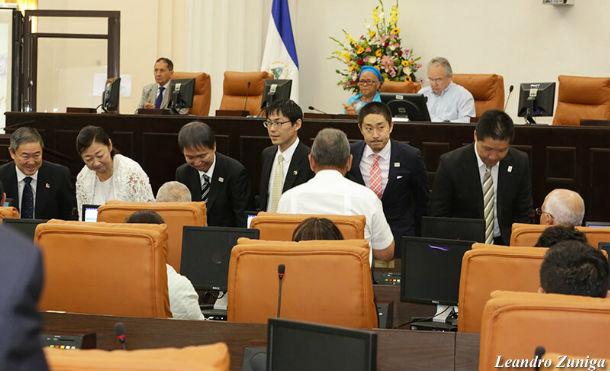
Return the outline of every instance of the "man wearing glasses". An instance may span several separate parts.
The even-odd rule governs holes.
[[[535,210],[540,217],[540,224],[547,225],[559,225],[573,227],[582,225],[585,211],[584,199],[577,193],[567,189],[555,189],[546,196],[541,207]]]
[[[428,65],[428,78],[430,85],[421,89],[419,93],[427,97],[427,105],[432,122],[446,122],[469,123],[471,118],[475,116],[475,108],[474,99],[471,93],[461,86],[452,82],[452,68],[447,59],[442,57],[436,57],[431,60]]]
[[[273,145],[264,149],[262,153],[262,159],[261,178],[258,199],[258,208],[264,211],[275,212],[282,193],[311,179],[314,175],[310,168],[308,160],[309,147],[299,141],[298,132],[302,124],[303,114],[301,108],[292,100],[272,102],[267,109],[267,118],[264,124]]]

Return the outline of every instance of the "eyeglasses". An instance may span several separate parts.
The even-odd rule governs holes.
[[[267,120],[266,119],[263,123],[263,126],[266,128],[274,127],[277,128],[281,127],[284,124],[292,122],[289,120],[281,122],[275,122]]]
[[[535,209],[535,211],[537,216],[541,216],[543,214],[547,214],[549,217],[554,219],[553,215],[545,211],[540,207],[539,207]]]
[[[361,85],[372,85],[378,83],[378,80],[365,79],[363,80],[358,80],[358,84]]]

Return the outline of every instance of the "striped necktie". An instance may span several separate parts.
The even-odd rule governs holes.
[[[205,202],[209,201],[208,200],[208,197],[211,185],[210,182],[210,178],[207,174],[202,174],[202,181],[201,196],[201,200]]]
[[[280,152],[277,157],[276,165],[274,169],[273,176],[273,180],[271,192],[270,196],[271,198],[271,203],[268,211],[273,212],[277,211],[278,204],[281,197],[284,183],[284,179],[283,164],[284,160],[283,156]]]
[[[483,183],[484,208],[485,230],[485,242],[488,244],[493,244],[494,217],[494,203],[495,197],[493,185],[493,180],[491,174],[491,169],[486,166]]]
[[[382,180],[381,170],[379,165],[380,155],[378,154],[372,154],[373,160],[370,169],[369,177],[370,175],[369,185],[370,189],[377,195],[380,200],[383,195]]]

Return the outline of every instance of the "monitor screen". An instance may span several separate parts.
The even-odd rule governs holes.
[[[522,83],[520,86],[518,116],[527,118],[545,116],[553,116],[555,96],[555,90],[556,84],[554,83]]]
[[[430,217],[422,216],[421,235],[423,237],[463,240],[481,242],[485,242],[485,221],[482,219],[456,218],[442,217]]]
[[[193,104],[194,91],[195,85],[195,79],[177,79],[171,80],[170,87],[171,97],[170,106],[171,110],[177,113],[182,113],[180,110],[191,108]]]
[[[391,111],[392,117],[403,118],[407,118],[411,121],[418,121],[429,122],[431,121],[426,102],[427,102],[427,98],[421,94],[393,93],[381,93],[381,101],[386,104]]]
[[[226,292],[227,288],[229,262],[232,248],[237,244],[237,238],[244,237],[258,240],[260,231],[255,229],[220,227],[193,227],[185,226],[183,230],[183,236],[181,266],[181,273],[188,278],[196,289],[203,290],[217,290]]]
[[[47,220],[41,219],[3,219],[3,224],[6,226],[11,228],[16,231],[20,233],[30,240],[34,240],[35,230],[37,225],[43,223],[47,222]]]
[[[474,241],[465,241],[417,237],[403,237],[402,244],[401,277],[401,301],[406,302],[426,303],[450,305],[457,305],[458,301],[459,285],[463,254],[470,249]]]
[[[267,106],[273,102],[286,100],[290,99],[291,92],[292,80],[265,80],[265,83],[263,97],[261,105],[261,109],[265,109]]]
[[[104,91],[102,95],[102,109],[106,112],[118,112],[119,107],[120,89],[120,85],[121,77],[117,78],[109,78],[106,83]]]
[[[84,204],[82,206],[81,220],[87,222],[97,222],[97,219],[98,209],[100,205],[96,205]]]
[[[606,222],[588,221],[590,222],[586,222],[585,225],[587,227],[610,227],[610,222]]]
[[[255,217],[257,216],[258,212],[256,211],[245,211],[245,212],[247,219],[247,228],[250,228],[251,222],[254,218]]]
[[[277,319],[269,319],[268,326],[268,344],[267,371],[304,371],[321,370],[344,371],[376,371],[377,334],[371,331],[357,330],[338,327]]]

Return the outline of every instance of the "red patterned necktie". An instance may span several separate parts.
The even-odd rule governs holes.
[[[379,164],[380,156],[377,154],[373,154],[373,160],[372,164],[370,168],[370,189],[377,195],[380,200],[383,194],[382,181],[381,170]]]

